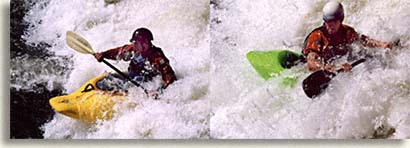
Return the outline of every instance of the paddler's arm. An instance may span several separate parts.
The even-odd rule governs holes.
[[[320,70],[327,70],[333,72],[335,72],[336,71],[338,67],[342,69],[346,72],[351,71],[352,67],[349,63],[346,63],[341,65],[337,67],[336,65],[330,64],[324,64],[317,53],[315,52],[310,52],[307,57],[307,64],[308,70],[314,72]]]
[[[177,80],[175,74],[173,70],[169,64],[168,59],[167,62],[163,63],[158,67],[161,69],[159,69],[162,76],[163,82],[162,89],[163,89],[167,88],[170,84]]]
[[[163,85],[156,90],[152,90],[148,92],[148,95],[153,97],[156,99],[158,99],[158,95],[162,93],[163,89],[165,89],[172,83],[177,80],[174,72],[169,64],[169,62],[167,58],[161,52],[160,56],[155,59],[153,63],[154,67],[160,72],[163,80]]]
[[[100,63],[105,57],[105,59],[118,60],[122,59],[126,60],[126,58],[123,53],[126,51],[131,51],[133,47],[131,46],[133,45],[125,45],[120,47],[119,47],[107,50],[107,51],[102,52],[98,52],[94,54],[94,56]]]
[[[166,56],[162,54],[164,53],[160,53],[158,57],[155,60],[154,64],[155,68],[159,71],[162,77],[163,83],[161,88],[159,89],[164,89],[166,88],[172,83],[177,80],[177,79],[173,70],[169,63],[169,60],[165,57]]]
[[[360,40],[363,45],[365,46],[372,47],[387,48],[392,49],[393,45],[393,43],[391,42],[386,42],[380,41],[373,39],[372,39],[365,35],[358,35],[360,36]]]
[[[327,65],[327,66],[318,58],[320,58],[318,54],[315,52],[310,52],[307,56],[307,64],[308,70],[313,72],[323,69],[327,69],[331,70],[334,69],[335,66],[333,65]]]

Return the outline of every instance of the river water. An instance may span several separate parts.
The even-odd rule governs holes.
[[[294,89],[280,85],[282,77],[273,78],[266,81],[259,76],[246,59],[246,53],[252,50],[288,49],[300,53],[304,39],[309,32],[323,23],[321,11],[326,1],[294,0],[273,1],[265,0],[246,1],[242,0],[222,0],[211,9],[211,53],[212,61],[210,89],[213,106],[213,115],[211,119],[211,138],[284,138],[288,139],[315,138],[410,138],[410,76],[410,62],[408,58],[410,54],[409,40],[410,36],[410,2],[403,0],[392,0],[378,1],[362,0],[358,1],[348,0],[342,1],[345,11],[344,23],[354,27],[356,31],[367,35],[375,39],[385,41],[393,41],[400,38],[403,47],[396,48],[390,52],[384,49],[356,47],[355,50],[363,50],[374,57],[353,69],[352,73],[343,73],[338,75],[323,95],[313,100],[306,97],[301,86],[302,80],[309,75],[304,64],[287,71],[283,75],[300,77]]]
[[[28,51],[21,54],[11,55],[11,89],[15,89],[17,94],[23,94],[28,91],[40,95],[45,93],[34,87],[41,83],[43,90],[60,90],[59,94],[50,95],[39,98],[27,95],[24,99],[44,101],[40,104],[20,102],[14,110],[18,110],[25,107],[34,106],[38,108],[47,108],[52,112],[47,100],[57,95],[72,93],[90,79],[105,72],[113,72],[110,68],[103,64],[96,61],[93,56],[78,53],[67,46],[65,40],[67,31],[73,31],[87,39],[95,51],[104,51],[108,49],[129,44],[129,38],[134,30],[140,27],[150,28],[154,35],[154,45],[160,47],[168,58],[179,80],[165,90],[160,100],[154,100],[146,97],[139,88],[129,89],[129,99],[142,105],[136,109],[130,110],[116,106],[117,112],[122,114],[109,121],[101,121],[97,124],[90,125],[64,116],[60,114],[45,113],[52,118],[44,121],[42,117],[31,119],[36,120],[41,119],[42,124],[35,128],[41,129],[41,135],[34,138],[68,138],[81,139],[88,138],[92,139],[123,138],[137,139],[146,138],[164,139],[171,138],[209,138],[209,118],[210,106],[207,94],[209,83],[209,40],[209,2],[205,1],[175,0],[158,1],[154,2],[149,0],[137,1],[118,1],[111,4],[101,0],[79,1],[25,1],[28,9],[23,21],[26,25],[25,33],[20,37],[26,46],[42,47],[30,52],[28,48],[23,47],[22,51]],[[119,69],[126,70],[129,63],[120,61],[109,61]],[[31,56],[39,52],[52,54],[40,57]],[[17,123],[22,122],[21,115],[14,115]]]
[[[11,108],[11,138],[82,139],[192,139],[281,138],[289,139],[312,138],[390,138],[397,139],[410,138],[410,61],[406,58],[410,56],[410,2],[405,0],[380,0],[376,1],[364,0],[357,1],[349,0],[342,1],[346,12],[344,23],[354,27],[357,31],[378,40],[388,41],[401,40],[401,46],[392,50],[355,46],[354,49],[364,51],[373,57],[353,69],[351,73],[342,73],[335,77],[327,90],[319,97],[313,100],[306,97],[301,87],[302,80],[309,74],[304,65],[299,65],[287,71],[281,76],[266,81],[257,74],[246,59],[246,53],[252,50],[264,50],[287,49],[300,53],[303,41],[309,32],[322,24],[321,10],[326,1],[292,0],[271,1],[267,0],[212,0],[211,2],[202,0],[163,0],[159,1],[141,0],[115,0],[109,3],[101,0],[75,1],[46,0],[42,1],[17,1],[12,1],[10,74]],[[142,104],[132,109],[119,105],[114,106],[118,114],[112,120],[100,121],[95,124],[87,124],[54,112],[48,104],[48,99],[55,96],[72,93],[90,79],[105,72],[113,72],[110,68],[96,61],[93,56],[81,54],[69,48],[65,42],[65,32],[73,31],[87,39],[95,51],[102,51],[127,44],[132,32],[139,27],[148,27],[154,34],[154,45],[162,48],[177,76],[178,80],[166,89],[159,100],[148,99],[139,88],[130,88],[128,100]],[[299,79],[294,87],[285,87],[280,84],[283,76],[294,76]],[[120,69],[126,70],[129,62],[117,61],[109,61]]]

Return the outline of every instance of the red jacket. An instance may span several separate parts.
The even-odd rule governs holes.
[[[131,55],[131,51],[133,51],[133,44],[129,44],[121,47],[110,49],[102,53],[103,58],[111,59],[116,60],[123,60],[127,61],[131,60],[128,70],[131,78],[135,78],[137,76],[143,77],[144,81],[148,81],[152,79],[155,75],[161,74],[163,82],[164,82],[162,88],[166,88],[169,84],[173,83],[176,79],[175,73],[169,64],[169,60],[165,56],[161,49],[153,46],[145,52],[141,53],[136,53],[133,55]]]
[[[324,25],[312,31],[308,36],[305,41],[305,46],[302,53],[306,56],[311,52],[316,52],[322,59],[325,63],[338,56],[342,56],[346,55],[349,51],[348,45],[359,40],[366,41],[368,36],[360,35],[351,27],[346,25],[342,25],[340,29],[336,34],[331,36],[327,34]]]

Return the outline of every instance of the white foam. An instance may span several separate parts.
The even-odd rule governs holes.
[[[221,9],[211,9],[211,15],[208,14],[209,9],[207,1],[147,1],[122,1],[118,4],[105,6],[102,0],[91,1],[52,1],[44,8],[34,8],[25,19],[30,22],[43,21],[28,32],[25,37],[29,43],[38,43],[42,41],[53,44],[49,50],[59,55],[73,56],[73,69],[67,79],[63,80],[68,93],[78,88],[87,80],[103,72],[111,70],[102,64],[97,64],[92,56],[79,54],[67,47],[64,40],[66,31],[72,30],[85,37],[92,45],[96,51],[101,51],[127,43],[131,32],[136,28],[142,26],[150,28],[154,34],[154,44],[162,48],[180,79],[172,85],[164,92],[163,99],[157,101],[146,98],[138,88],[130,90],[132,97],[128,100],[144,104],[136,109],[122,108],[120,103],[116,107],[120,113],[113,120],[101,122],[95,126],[86,125],[72,119],[58,115],[51,121],[43,126],[45,138],[207,138],[209,133],[212,138],[371,138],[376,129],[383,125],[386,129],[395,128],[395,133],[387,138],[410,138],[410,112],[409,107],[410,87],[409,36],[410,15],[408,11],[410,7],[408,1],[343,1],[345,12],[345,22],[360,32],[380,40],[391,40],[401,37],[404,47],[387,55],[380,51],[385,58],[370,61],[355,68],[351,74],[340,74],[322,96],[312,101],[305,96],[301,87],[301,81],[307,74],[302,75],[294,89],[282,88],[278,85],[279,79],[273,79],[266,81],[259,77],[246,60],[245,55],[250,50],[262,50],[288,48],[300,53],[300,47],[306,35],[313,29],[322,23],[321,10],[326,1],[271,1],[267,0],[247,1],[237,1],[229,0],[219,1]],[[208,17],[220,19],[221,23],[208,25]],[[127,62],[112,62],[121,69],[126,69]],[[303,67],[297,67],[297,71],[303,71]]]
[[[57,114],[53,120],[43,126],[45,138],[89,138],[94,139],[99,138],[206,138],[209,134],[209,100],[206,95],[208,88],[209,54],[209,26],[208,22],[209,12],[209,2],[205,1],[176,0],[152,1],[148,0],[132,1],[120,1],[119,3],[107,5],[101,0],[77,1],[60,1],[38,2],[25,18],[25,20],[35,24],[24,36],[28,43],[37,44],[45,41],[53,46],[47,50],[52,51],[59,55],[70,57],[74,62],[67,79],[63,81],[67,94],[73,92],[91,78],[111,69],[102,63],[98,63],[93,56],[80,54],[69,48],[65,42],[65,31],[73,31],[84,37],[91,44],[95,51],[102,51],[127,44],[132,33],[137,27],[147,27],[154,33],[154,45],[160,47],[168,58],[179,80],[173,84],[165,91],[161,100],[157,101],[146,97],[139,88],[129,90],[132,95],[129,99],[144,104],[134,110],[128,110],[117,106],[118,112],[123,112],[110,121],[103,121],[96,125],[84,127],[77,120],[66,118],[61,118]],[[122,62],[109,61],[121,70],[127,70],[128,62]],[[48,3],[45,7],[39,3]]]
[[[405,58],[409,56],[409,14],[410,4],[406,1],[342,1],[346,12],[345,23],[352,26],[358,31],[379,40],[390,41],[400,37],[404,47],[387,54],[384,49],[373,49],[380,57],[370,60],[354,69],[351,74],[341,74],[337,76],[323,95],[315,100],[311,100],[306,97],[301,87],[301,82],[308,74],[306,70],[293,89],[282,89],[279,84],[281,78],[264,81],[253,69],[244,56],[251,50],[291,49],[299,53],[304,39],[310,31],[321,25],[322,21],[321,11],[326,1],[271,1],[267,0],[249,1],[242,1],[224,0],[218,6],[223,9],[210,9],[213,17],[221,22],[211,24],[212,44],[211,48],[213,65],[210,71],[214,73],[210,85],[212,99],[211,138],[356,138],[374,138],[375,131],[384,133],[387,138],[409,138],[410,100],[409,60]],[[391,135],[387,134],[387,130],[395,128],[395,132]],[[301,67],[295,67],[297,72]]]

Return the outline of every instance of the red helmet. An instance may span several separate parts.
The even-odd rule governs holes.
[[[153,39],[153,35],[151,31],[146,28],[139,28],[134,31],[130,40],[130,42],[132,42],[136,40],[142,40],[140,39],[152,41]]]

